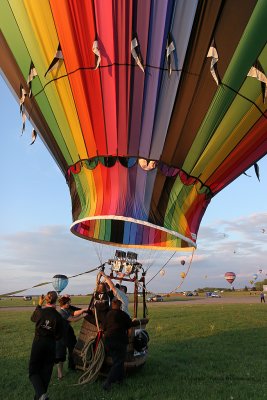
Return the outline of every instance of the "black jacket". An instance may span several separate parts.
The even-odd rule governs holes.
[[[37,306],[31,317],[31,321],[35,323],[35,339],[38,339],[40,337],[48,337],[57,340],[61,338],[63,334],[63,322],[62,318],[59,314],[54,307],[46,307],[42,308],[41,306]]]
[[[107,314],[103,324],[104,335],[105,339],[110,339],[117,342],[128,343],[128,330],[132,325],[132,321],[128,314],[121,310],[117,310],[113,309],[115,310],[110,310]]]

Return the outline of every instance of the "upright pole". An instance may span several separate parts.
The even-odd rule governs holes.
[[[134,318],[137,318],[138,306],[138,273],[139,272],[135,271],[135,275],[134,290]]]
[[[146,318],[146,297],[145,282],[145,273],[143,273],[142,276],[142,280],[143,286],[142,290],[143,298],[143,318]]]

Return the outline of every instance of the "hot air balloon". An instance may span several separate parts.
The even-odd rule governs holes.
[[[185,265],[185,260],[181,260],[181,265]]]
[[[164,276],[165,274],[165,270],[161,270],[160,273],[161,276]]]
[[[79,237],[100,243],[129,247],[194,250],[201,220],[212,198],[267,153],[266,85],[267,53],[266,39],[267,1],[253,1],[240,2],[231,0],[178,1],[170,0],[152,1],[72,0],[12,1],[2,0],[0,18],[0,68],[7,82],[19,99],[23,133],[29,117],[34,130],[31,142],[36,145],[36,137],[42,139],[67,181],[72,202],[72,217],[71,232]]]
[[[236,278],[236,274],[233,272],[226,272],[224,276],[226,280],[228,283],[232,284]]]
[[[259,269],[259,273],[262,273],[262,269]]]
[[[256,281],[258,277],[259,276],[255,273],[254,275],[253,273],[253,277],[254,281]]]
[[[53,281],[52,283],[55,290],[58,294],[65,289],[68,284],[68,277],[65,275],[58,274],[54,276],[53,277]]]
[[[186,276],[186,273],[185,272],[181,272],[180,275],[180,276],[183,280]]]

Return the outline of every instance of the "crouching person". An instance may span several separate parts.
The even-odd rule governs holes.
[[[107,377],[103,385],[103,390],[110,390],[112,383],[119,382],[117,383],[122,383],[124,378],[124,363],[126,356],[128,340],[128,330],[132,325],[132,321],[128,314],[121,310],[122,302],[115,297],[114,297],[111,304],[111,310],[107,314],[103,324],[104,338],[106,353],[111,356],[112,360],[112,365]]]

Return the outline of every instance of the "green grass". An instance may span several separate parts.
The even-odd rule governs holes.
[[[267,382],[266,378],[267,364],[266,352],[267,334],[266,306],[261,304],[198,305],[176,306],[171,304],[162,306],[159,302],[149,310],[150,321],[147,327],[150,337],[149,356],[145,365],[137,372],[128,376],[124,387],[117,387],[107,394],[101,388],[102,378],[90,385],[74,386],[80,373],[66,373],[65,379],[58,384],[55,369],[49,388],[50,400],[66,400],[100,400],[104,399],[115,400],[152,400],[156,399],[175,400],[214,400],[255,400],[267,398]],[[1,399],[10,400],[28,400],[33,398],[33,392],[27,374],[28,362],[35,324],[30,322],[31,311],[1,311],[0,316],[0,349]],[[80,328],[80,322],[73,325],[77,334]]]

